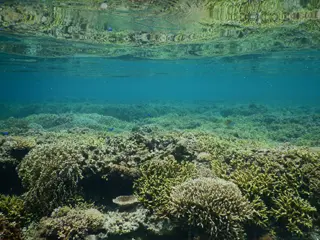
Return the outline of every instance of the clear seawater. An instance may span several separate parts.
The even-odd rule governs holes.
[[[319,105],[320,97],[319,91],[320,61],[320,51],[314,50],[310,51],[284,52],[251,54],[241,56],[198,59],[174,60],[120,59],[112,59],[97,57],[72,57],[53,59],[25,57],[5,54],[1,54],[1,100],[11,102],[37,102],[74,100],[99,102],[145,104],[155,102],[195,102],[204,101],[236,103],[286,104],[292,105]]]
[[[38,146],[48,134],[48,143],[59,142],[67,133],[89,134],[99,136],[124,136],[132,134],[137,127],[155,129],[162,134],[210,134],[233,141],[259,142],[272,147],[286,146],[299,147],[319,155],[320,143],[320,46],[317,38],[320,34],[320,4],[316,1],[271,1],[294,6],[285,8],[289,12],[309,11],[312,5],[310,19],[294,17],[292,25],[285,21],[277,26],[275,31],[284,31],[279,36],[284,37],[271,47],[262,39],[269,38],[272,42],[273,32],[265,29],[257,19],[255,27],[247,22],[242,28],[259,29],[258,38],[226,36],[219,32],[219,39],[199,39],[186,43],[180,42],[170,43],[167,49],[137,41],[126,50],[126,44],[107,44],[86,40],[78,36],[74,39],[44,31],[43,27],[19,24],[24,21],[14,15],[0,18],[0,116],[1,148],[5,149],[5,141],[14,141],[15,137],[36,139]],[[160,32],[174,34],[185,31],[189,34],[201,32],[200,25],[194,24],[194,18],[173,19],[174,13],[162,17],[157,9],[147,15],[148,7],[144,7],[140,16],[133,10],[119,8],[109,13],[102,5],[103,1],[90,1],[89,8],[84,1],[62,5],[63,1],[42,1],[48,8],[65,10],[55,25],[79,26],[75,19],[88,19],[95,25],[94,30],[115,34],[127,31],[139,34]],[[5,174],[6,170],[2,170],[0,194],[23,195],[28,189],[20,183],[20,179]],[[186,50],[188,43],[192,48],[196,45],[208,47],[217,45],[211,55],[204,52],[197,54]],[[10,11],[20,4],[26,3],[1,1],[0,11]],[[196,233],[189,232],[180,238],[191,240],[207,240]],[[309,34],[301,26],[308,21],[314,21]],[[317,225],[309,237],[291,239],[318,239],[315,232],[319,230]],[[7,161],[6,149],[0,152],[0,163]],[[127,1],[136,4],[154,4],[158,1]],[[261,6],[267,1],[255,0],[247,2]],[[118,190],[117,194],[132,194],[125,186],[124,191]],[[41,1],[28,1],[30,8]],[[269,235],[262,235],[262,240],[272,239]],[[233,48],[237,50],[221,51],[227,47]],[[0,239],[4,234],[4,230],[0,228]],[[250,16],[258,14],[253,8]],[[180,1],[162,1],[172,4]],[[34,12],[41,15],[41,8]],[[195,7],[202,1],[194,1]],[[107,47],[113,48],[109,55]],[[44,25],[46,20],[39,17]],[[42,32],[37,36],[38,27]],[[248,240],[258,240],[255,236]],[[15,183],[10,185],[8,178]]]

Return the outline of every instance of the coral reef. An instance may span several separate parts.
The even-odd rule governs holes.
[[[255,210],[253,217],[253,224],[251,230],[255,226],[270,231],[275,231],[285,236],[304,235],[313,229],[313,225],[319,208],[319,203],[317,199],[319,195],[319,179],[315,176],[319,171],[320,166],[319,155],[303,149],[291,148],[284,148],[280,149],[248,149],[236,150],[224,154],[220,159],[212,162],[213,171],[220,177],[231,181],[238,185],[243,194],[249,199]]]
[[[64,104],[48,106],[34,105],[23,112],[27,117],[0,120],[0,128],[9,133],[0,137],[0,175],[1,181],[0,194],[23,194],[19,197],[0,195],[0,210],[1,234],[9,239],[133,239],[186,239],[247,239],[307,239],[315,235],[315,228],[319,225],[320,193],[320,155],[317,136],[320,108],[273,108],[255,104],[234,106],[214,105],[194,105],[178,108],[174,105],[94,105]],[[280,143],[288,140],[292,143],[303,144],[308,147],[296,147],[288,143]],[[78,203],[95,203],[82,208]],[[7,107],[14,116],[14,107]],[[22,227],[28,227],[27,231],[20,232]],[[35,112],[29,117],[27,111]]]
[[[139,207],[141,208],[136,208],[135,210],[128,212],[111,211],[106,213],[105,216],[104,228],[107,232],[107,235],[123,235],[137,231],[139,227],[145,224],[146,224],[146,220],[148,211],[146,209]]]
[[[223,137],[234,137],[240,139],[245,139],[282,142],[289,142],[296,145],[319,146],[319,109],[315,107],[287,107],[253,104],[240,104],[236,105],[222,104],[181,104],[180,108],[175,104],[111,104],[80,104],[75,102],[71,103],[20,105],[8,104],[7,108],[12,110],[14,115],[19,115],[21,111],[25,111],[21,118],[13,118],[0,120],[0,129],[14,135],[39,135],[45,131],[70,131],[81,128],[88,132],[105,131],[112,128],[114,133],[119,133],[137,129],[144,129],[150,131],[157,129],[161,131],[173,131],[180,130],[213,132]],[[232,122],[232,127],[226,124],[227,120]]]
[[[102,170],[104,162],[103,155],[101,154],[103,141],[96,138],[90,137],[73,141],[66,140],[49,144],[45,144],[37,145],[25,158],[19,167],[19,176],[21,177],[23,185],[28,189],[24,197],[28,206],[41,214],[48,214],[55,208],[67,203],[75,197],[80,191],[78,184],[81,179],[87,174],[97,173]]]
[[[164,160],[154,160],[147,162],[140,167],[141,175],[134,183],[134,188],[139,200],[146,208],[150,209],[153,213],[162,217],[167,217],[168,213],[168,209],[170,201],[170,194],[173,187],[183,182],[192,177],[196,175],[196,169],[194,165],[190,163],[179,163],[172,157]]]
[[[55,239],[78,240],[84,239],[87,235],[96,233],[97,231],[101,231],[103,228],[103,223],[105,218],[103,214],[96,209],[92,208],[86,209],[70,208],[65,206],[54,210],[50,217],[44,218],[41,219],[37,227],[37,234],[38,239]]]
[[[22,232],[20,227],[17,223],[13,222],[12,222],[7,218],[0,212],[0,235],[1,239],[20,240],[22,239]]]
[[[27,213],[24,205],[24,201],[19,197],[15,196],[6,196],[0,194],[0,238],[3,239],[18,240],[22,239],[22,227],[29,223],[31,216]]]
[[[197,178],[182,183],[174,187],[170,195],[170,202],[169,207],[171,216],[179,221],[183,225],[187,225],[195,228],[199,228],[208,233],[211,239],[244,239],[244,232],[242,228],[243,223],[251,218],[253,211],[248,200],[244,197],[238,187],[233,183],[217,178]]]

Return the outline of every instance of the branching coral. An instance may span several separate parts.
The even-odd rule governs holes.
[[[127,212],[111,211],[105,214],[105,219],[104,228],[107,232],[107,234],[114,235],[122,235],[130,233],[136,231],[141,225],[145,224],[147,216],[148,211],[144,208],[138,207],[133,211]]]
[[[212,162],[213,170],[218,176],[231,181],[237,184],[243,193],[250,201],[255,210],[252,225],[270,231],[270,230],[280,232],[284,235],[303,235],[312,229],[315,218],[318,214],[314,207],[319,208],[319,204],[316,199],[320,192],[318,175],[320,167],[319,156],[304,149],[293,148],[283,149],[248,150],[244,151],[235,150],[225,154],[218,160]]]
[[[13,222],[12,222],[4,215],[0,212],[0,239],[20,240],[22,239],[21,229],[19,225],[17,223]]]
[[[37,233],[40,237],[44,237],[47,239],[49,239],[77,240],[84,239],[86,235],[99,231],[103,229],[104,215],[96,209],[92,208],[86,209],[72,209],[68,207],[63,207],[55,210],[51,215],[51,217],[41,219],[40,224],[39,222]]]
[[[24,225],[29,222],[30,216],[26,213],[24,205],[24,201],[19,197],[15,196],[10,196],[0,195],[0,239],[9,239],[16,240],[21,239],[21,230]]]
[[[253,209],[251,207],[247,199],[243,197],[238,187],[233,183],[217,178],[199,178],[195,179],[189,180],[174,187],[170,195],[170,215],[175,218],[183,224],[202,229],[210,235],[212,239],[231,239],[243,239],[243,232],[241,224],[251,217]]]
[[[178,163],[173,157],[166,160],[154,160],[147,162],[140,167],[141,175],[135,182],[134,185],[135,191],[141,203],[146,207],[151,210],[155,213],[160,216],[167,216],[167,210],[170,199],[170,194],[173,187],[183,182],[192,177],[196,174],[196,170],[194,165],[190,163]]]
[[[277,199],[274,199],[274,205],[270,211],[270,214],[279,222],[286,226],[287,230],[288,231],[297,235],[303,235],[304,231],[308,230],[308,229],[312,228],[313,224],[313,220],[312,215],[317,211],[315,207],[312,207],[308,201],[287,191],[285,191],[279,195]]]
[[[25,223],[27,220],[26,212],[25,209],[24,202],[20,197],[14,196],[9,196],[1,195],[0,193],[0,212],[5,215],[8,219],[8,220],[17,222],[21,223]]]
[[[34,138],[30,137],[26,137],[14,136],[13,137],[9,136],[10,137],[0,137],[0,162],[4,162],[9,161],[17,163],[22,160],[22,159],[32,148],[36,146],[36,142]]]
[[[101,153],[102,142],[94,138],[82,139],[84,140],[70,141],[66,140],[50,144],[39,145],[28,154],[22,162],[19,168],[19,174],[24,185],[28,190],[24,196],[26,201],[27,205],[40,214],[47,214],[55,208],[72,200],[79,191],[77,184],[83,178],[85,174],[102,171],[104,160]]]
[[[135,178],[139,175],[138,165],[156,156],[163,157],[168,155],[172,152],[177,154],[177,151],[172,143],[177,141],[178,137],[169,136],[149,137],[137,133],[133,133],[128,136],[108,136],[104,138],[100,138],[89,134],[80,136],[71,134],[67,135],[63,134],[56,134],[50,135],[30,151],[19,166],[19,174],[23,184],[27,189],[25,196],[27,205],[31,207],[41,215],[50,213],[55,208],[70,202],[71,199],[81,191],[79,184],[80,180],[84,180],[94,175],[98,177],[108,177],[113,174],[120,174],[124,177]],[[177,162],[177,168],[173,168],[171,174],[175,174],[180,165]],[[189,154],[179,152],[180,161],[184,159],[184,154]]]

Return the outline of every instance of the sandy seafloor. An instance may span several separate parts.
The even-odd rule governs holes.
[[[167,103],[157,102],[146,104],[125,104],[95,103],[75,101],[24,104],[0,103],[0,175],[1,181],[0,194],[0,239],[188,239],[192,240],[219,239],[247,239],[251,240],[288,239],[318,239],[320,182],[320,106],[303,106],[269,105],[256,103],[234,104],[221,102]]]

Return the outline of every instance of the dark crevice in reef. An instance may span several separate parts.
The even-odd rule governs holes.
[[[12,195],[19,195],[23,193],[23,189],[21,181],[17,173],[16,169],[17,165],[13,162],[9,162],[5,163],[0,163],[0,183],[1,181],[0,188],[0,192],[1,194]]]
[[[113,199],[121,195],[131,195],[133,192],[133,184],[132,179],[123,178],[120,174],[116,173],[112,173],[114,174],[109,175],[107,179],[105,179],[98,175],[92,175],[87,178],[83,179],[80,183],[80,187],[82,188],[84,195],[85,200],[90,201],[94,201],[97,205],[112,206],[113,204],[112,199]]]
[[[10,152],[10,156],[19,161],[19,162],[27,155],[30,150],[31,149],[24,148],[26,149],[12,149]]]

